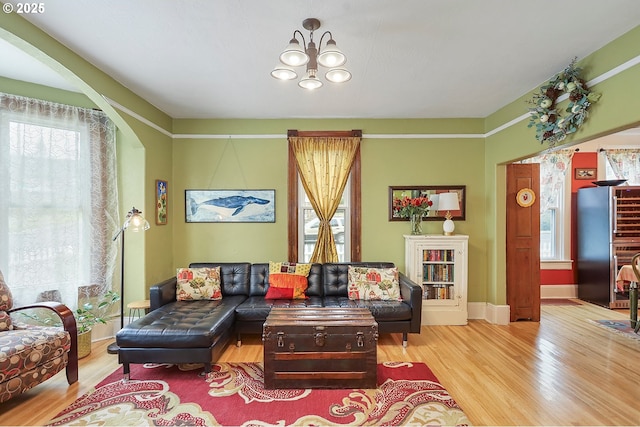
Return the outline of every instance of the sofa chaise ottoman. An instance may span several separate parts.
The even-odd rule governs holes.
[[[378,324],[379,333],[403,333],[403,346],[407,346],[407,333],[420,333],[422,306],[422,287],[412,281],[402,273],[397,271],[399,298],[395,300],[349,299],[349,267],[383,270],[395,269],[395,264],[387,262],[368,262],[311,264],[307,278],[306,299],[266,299],[269,286],[269,263],[222,263],[208,262],[190,264],[190,268],[220,268],[221,300],[177,301],[177,277],[172,277],[150,288],[150,313],[126,326],[116,334],[119,358],[125,377],[129,376],[129,363],[203,363],[206,372],[210,372],[212,363],[218,359],[235,334],[239,346],[243,334],[262,334],[263,325],[272,307],[348,307],[369,309]]]

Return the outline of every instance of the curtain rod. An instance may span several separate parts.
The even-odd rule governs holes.
[[[297,136],[307,137],[362,137],[362,130],[357,129],[349,131],[299,131],[295,129],[289,129],[287,132],[287,137],[299,137]]]

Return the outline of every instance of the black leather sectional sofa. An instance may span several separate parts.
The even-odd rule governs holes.
[[[116,341],[119,347],[119,362],[123,364],[125,378],[129,377],[129,364],[134,363],[204,363],[206,372],[210,371],[212,363],[219,358],[229,341],[235,335],[240,346],[242,334],[261,334],[263,325],[272,307],[364,307],[370,310],[378,324],[378,333],[403,333],[403,346],[407,346],[407,333],[420,333],[422,304],[422,288],[403,274],[399,274],[402,301],[379,301],[349,300],[348,295],[348,265],[380,268],[394,267],[393,263],[379,262],[313,264],[308,279],[307,299],[285,300],[264,299],[269,285],[269,263],[191,263],[190,268],[220,266],[223,300],[176,301],[176,276],[150,287],[150,312],[145,316],[127,325],[116,334]]]

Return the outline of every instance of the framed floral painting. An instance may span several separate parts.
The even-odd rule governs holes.
[[[161,180],[156,180],[156,210],[155,208],[156,224],[159,225],[167,225],[167,211],[168,207],[167,202],[167,181]]]

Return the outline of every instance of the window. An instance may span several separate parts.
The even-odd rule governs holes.
[[[558,268],[558,261],[563,261],[570,255],[570,215],[565,215],[565,206],[570,206],[571,180],[566,179],[566,174],[569,169],[574,152],[573,150],[560,150],[525,160],[521,163],[540,163],[540,184],[539,195],[541,216],[540,217],[540,261],[550,263],[544,268]],[[551,262],[557,264],[551,267]]]
[[[340,213],[344,219],[344,245],[341,249],[339,242],[336,249],[344,251],[344,260],[361,261],[361,222],[360,209],[361,199],[360,186],[361,181],[360,149],[357,150],[351,169],[349,181],[343,193],[343,202],[334,217],[339,218]],[[305,193],[303,189],[299,188],[300,182],[298,175],[295,157],[290,147],[289,152],[288,175],[288,261],[296,261],[304,259],[304,249],[299,246],[306,246],[304,239],[304,222],[311,222],[315,214],[309,203],[305,199]],[[351,131],[307,132],[299,132],[291,129],[288,133],[289,136],[335,136],[339,137],[352,136],[362,137],[362,132],[358,130]],[[307,210],[311,209],[313,216]]]
[[[299,239],[298,246],[299,250],[298,259],[304,262],[309,262],[311,258],[317,239],[319,226],[320,222],[307,197],[299,180],[298,193],[305,196],[298,199],[301,201],[298,217],[302,219],[299,223]],[[350,255],[350,223],[346,220],[351,217],[349,206],[349,184],[347,184],[341,200],[340,205],[330,223],[333,233],[340,262],[346,262],[351,260]]]
[[[558,260],[563,258],[563,247],[562,243],[564,239],[562,231],[563,230],[562,223],[564,209],[562,201],[564,197],[564,191],[561,191],[562,195],[557,192],[551,196],[549,205],[547,209],[540,217],[540,257],[542,261],[551,260]],[[546,196],[541,194],[541,198]]]
[[[115,147],[115,127],[102,112],[9,95],[0,94],[0,205],[0,266],[11,289],[16,305],[30,304],[36,301],[54,299],[73,307],[77,305],[79,287],[95,284],[110,290],[118,247],[110,241],[118,226]]]

